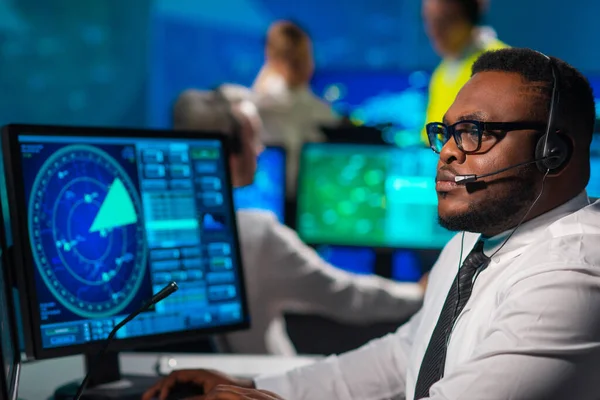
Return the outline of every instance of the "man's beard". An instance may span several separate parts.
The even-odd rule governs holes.
[[[495,193],[483,202],[469,205],[467,213],[453,215],[446,217],[438,216],[438,221],[441,226],[451,231],[464,231],[477,233],[492,232],[500,233],[517,225],[525,216],[539,193],[539,178],[534,168],[525,168],[517,177],[512,177],[509,186],[501,193]],[[489,190],[485,186],[493,187],[494,182],[482,183],[482,190]]]

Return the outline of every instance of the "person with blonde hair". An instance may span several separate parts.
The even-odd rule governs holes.
[[[314,63],[311,40],[306,32],[295,23],[288,21],[279,21],[272,24],[267,33],[265,52],[265,64],[261,70],[254,84],[254,89],[259,92],[273,93],[279,83],[279,88],[286,87],[293,89],[306,85],[310,80],[314,71]]]

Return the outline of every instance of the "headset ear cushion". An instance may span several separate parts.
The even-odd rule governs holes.
[[[552,158],[541,160],[536,163],[539,170],[544,173],[548,170],[556,170],[562,167],[567,160],[569,153],[569,147],[565,141],[558,134],[554,133],[553,134],[549,134],[547,142],[547,153],[544,155],[544,146],[546,135],[542,136],[537,142],[535,155],[536,159],[541,159],[548,156],[552,156]]]

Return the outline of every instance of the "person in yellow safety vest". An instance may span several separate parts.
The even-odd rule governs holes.
[[[442,57],[442,61],[433,72],[429,86],[429,97],[425,123],[434,122],[441,122],[444,115],[454,100],[458,92],[471,76],[471,67],[482,52],[508,47],[506,44],[497,39],[494,30],[489,27],[478,27],[484,9],[488,3],[483,0],[423,0],[422,12],[427,34],[436,53]],[[428,145],[428,140],[424,128],[422,134],[422,142]]]

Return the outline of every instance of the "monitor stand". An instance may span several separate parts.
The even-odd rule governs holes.
[[[93,365],[95,356],[87,354],[85,356],[85,371],[86,373],[92,369],[92,375],[86,388],[80,400],[110,400],[114,399],[125,400],[139,400],[144,392],[160,379],[156,376],[141,376],[121,375],[120,369],[119,356],[117,352],[107,352],[99,362]],[[79,387],[81,380],[77,380],[66,384],[56,389],[54,396],[54,400],[73,400]]]

